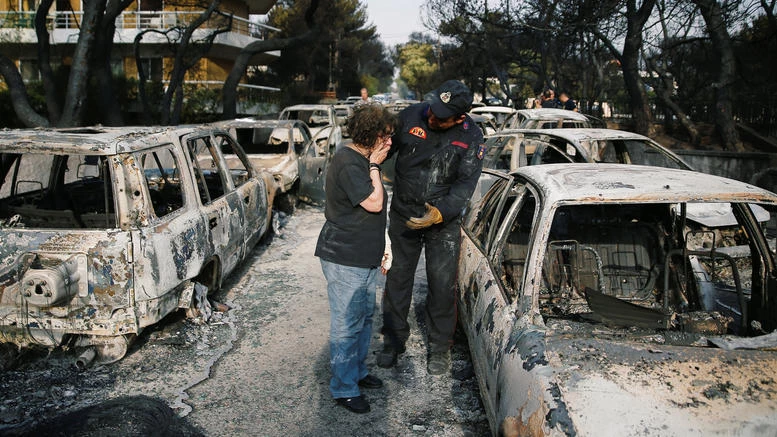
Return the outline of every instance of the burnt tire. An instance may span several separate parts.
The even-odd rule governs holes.
[[[274,207],[278,210],[288,215],[292,215],[298,204],[298,200],[297,196],[291,193],[287,192],[279,195],[276,199]]]

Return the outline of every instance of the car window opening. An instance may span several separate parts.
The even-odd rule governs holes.
[[[761,303],[776,292],[772,275],[758,273],[773,262],[756,251],[744,227],[740,225],[712,228],[701,225],[685,216],[685,205],[669,204],[649,205],[581,205],[561,207],[554,217],[542,267],[543,286],[540,292],[540,311],[547,321],[561,319],[589,324],[603,324],[613,328],[626,328],[634,332],[653,331],[667,333],[662,341],[699,342],[705,344],[704,336],[729,334],[740,335],[760,335],[775,328],[774,315]],[[507,283],[519,286],[522,273],[516,259],[525,258],[529,240],[520,213],[507,240],[504,263]],[[683,334],[671,336],[671,332]]]
[[[181,209],[184,204],[184,195],[181,183],[181,172],[172,150],[164,149],[139,155],[139,162],[142,168],[152,207],[156,216],[161,217]]]
[[[11,227],[34,227],[47,229],[95,228],[100,229],[117,227],[117,222],[114,205],[110,168],[107,157],[98,155],[60,155],[30,153],[21,154],[0,154],[2,165],[0,176],[0,225]]]

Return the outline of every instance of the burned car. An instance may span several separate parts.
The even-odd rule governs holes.
[[[238,141],[255,168],[264,169],[273,174],[281,193],[290,192],[299,179],[298,158],[313,139],[308,127],[302,122],[298,120],[262,120],[251,118],[242,118],[219,122],[215,125],[226,128]],[[239,159],[239,157],[229,154],[227,160]]]
[[[328,126],[318,130],[316,134],[312,135],[306,124],[298,120],[262,120],[251,118],[242,118],[218,122],[214,125],[227,129],[238,141],[255,168],[265,170],[273,175],[277,189],[271,197],[276,198],[276,204],[281,209],[293,208],[294,200],[297,196],[311,203],[318,204],[324,201],[325,168],[332,157],[333,150],[330,150],[330,144],[335,144],[334,129]],[[225,156],[228,162],[240,158],[225,151]]]
[[[85,357],[107,363],[122,358],[138,333],[179,308],[192,308],[196,300],[202,301],[240,263],[268,229],[271,217],[265,179],[255,170],[237,142],[224,130],[195,126],[172,128],[89,128],[62,130],[0,130],[0,319],[0,341],[19,345],[66,346],[82,351]],[[222,153],[227,151],[241,158],[227,162]]]
[[[777,269],[774,242],[777,231],[777,194],[737,181],[689,171],[636,165],[553,164],[520,168],[509,175],[484,169],[498,181],[464,217],[457,282],[460,322],[468,340],[484,404],[494,434],[516,436],[563,435],[772,435],[777,434],[777,311]],[[710,203],[721,218],[697,219]]]
[[[477,113],[471,112],[467,114],[473,121],[482,131],[484,136],[492,135],[497,133],[498,128],[494,116],[488,113]]]
[[[505,123],[511,115],[517,112],[517,109],[507,106],[477,106],[479,107],[474,107],[470,110],[470,114],[490,115],[494,118],[494,123],[497,127],[497,129],[502,129]]]
[[[597,118],[573,111],[563,109],[549,108],[538,108],[536,109],[520,109],[509,115],[504,121],[501,127],[504,129],[542,129],[565,128],[602,128],[606,127],[605,123]]]
[[[329,127],[329,132],[330,140],[336,148],[342,147],[343,135],[336,111],[333,105],[323,104],[301,104],[287,107],[282,110],[279,116],[279,120],[300,120],[306,123],[314,137],[319,137],[319,132]]]
[[[347,129],[347,121],[349,117],[353,114],[353,104],[336,104],[334,108],[337,119],[338,124],[341,129],[343,138],[349,138],[350,136]]]
[[[486,138],[487,154],[484,160],[484,167],[502,170],[513,170],[523,166],[556,163],[616,163],[646,165],[651,165],[670,168],[691,169],[678,155],[646,136],[622,130],[586,128],[582,129],[568,128],[569,129],[504,130]]]

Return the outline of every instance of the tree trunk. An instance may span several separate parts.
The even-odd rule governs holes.
[[[695,2],[700,9],[713,45],[720,60],[720,64],[717,83],[713,84],[716,98],[715,106],[716,110],[715,114],[716,130],[725,149],[735,151],[745,151],[739,137],[733,115],[732,92],[731,88],[736,79],[736,62],[730,36],[727,30],[720,6],[716,0],[696,0]]]
[[[4,55],[0,55],[0,72],[8,88],[12,104],[17,117],[28,127],[49,127],[49,121],[34,110],[31,105],[21,76],[16,66],[12,60]]]
[[[689,136],[689,142],[695,146],[699,145],[701,141],[701,136],[695,125],[683,110],[672,98],[673,84],[672,79],[663,67],[653,60],[648,58],[647,62],[651,70],[655,71],[659,77],[658,82],[654,86],[657,96],[667,109],[665,126],[670,126],[672,115],[676,116],[680,124]]]
[[[62,116],[57,125],[61,127],[81,126],[88,93],[89,67],[89,57],[95,41],[99,17],[105,9],[107,0],[92,0],[83,3],[84,11],[78,40],[73,57],[71,69]]]
[[[54,75],[50,61],[50,54],[49,33],[46,26],[47,14],[54,0],[43,0],[38,7],[35,16],[35,29],[38,43],[37,50],[39,69],[44,90],[47,108],[48,117],[51,123],[57,123],[61,115],[60,99],[56,91],[56,86],[54,80]]]
[[[634,124],[633,128],[634,132],[649,136],[653,135],[652,118],[647,97],[639,72],[639,56],[643,41],[642,33],[644,26],[652,11],[656,0],[645,0],[638,9],[636,5],[636,0],[626,0],[626,13],[627,27],[622,54],[614,45],[613,40],[609,38],[595,25],[590,29],[602,42],[620,63],[624,79],[624,84],[629,97],[629,104]]]
[[[634,131],[644,135],[651,136],[655,133],[652,124],[652,114],[650,110],[648,100],[639,71],[639,56],[643,42],[642,33],[646,22],[652,12],[656,0],[645,0],[638,9],[636,5],[636,0],[627,0],[627,30],[621,60],[625,86],[630,97],[630,107],[634,123]]]
[[[116,28],[115,24],[116,18],[135,0],[123,0],[121,1],[113,1],[108,4],[105,12],[102,16],[98,28],[99,36],[96,41],[92,65],[92,73],[99,91],[95,97],[101,116],[103,124],[111,126],[120,126],[124,124],[121,109],[117,102],[111,66],[111,55],[113,44],[113,39]]]
[[[318,32],[318,28],[314,28],[304,34],[290,38],[263,40],[253,42],[243,48],[237,57],[233,66],[223,85],[222,94],[223,119],[234,119],[237,115],[237,87],[246,70],[250,58],[259,53],[286,49],[306,42],[313,41]]]

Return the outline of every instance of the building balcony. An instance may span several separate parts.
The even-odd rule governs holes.
[[[169,55],[169,46],[179,38],[183,29],[200,15],[196,12],[174,11],[129,11],[121,14],[116,20],[116,31],[114,35],[114,56],[133,56],[135,38],[142,33],[143,37],[140,43],[141,56],[145,57]],[[0,45],[6,55],[19,59],[36,57],[37,38],[34,27],[35,12],[0,11]],[[207,57],[217,59],[234,60],[241,49],[252,42],[266,38],[268,33],[279,29],[233,15],[230,31],[217,35]],[[47,14],[46,24],[49,34],[53,55],[67,56],[72,54],[78,39],[83,12],[60,11]],[[202,40],[217,29],[223,29],[228,23],[228,17],[214,16],[194,32],[192,41]],[[281,52],[277,51],[254,56],[250,61],[250,65],[265,65],[279,56]]]

